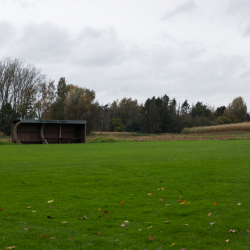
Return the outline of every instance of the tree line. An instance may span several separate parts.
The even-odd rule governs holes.
[[[150,133],[179,133],[183,128],[188,127],[235,123],[242,122],[250,120],[246,104],[242,97],[237,97],[227,106],[221,106],[216,109],[200,102],[190,105],[186,99],[182,104],[177,104],[175,98],[171,99],[166,95],[159,97],[148,98],[144,104],[130,98],[124,98],[105,105],[100,105],[95,99],[95,91],[67,83],[64,77],[60,78],[56,86],[54,81],[50,80],[33,65],[25,64],[22,60],[6,58],[0,62],[0,131],[7,135],[10,135],[10,123],[12,120],[23,119],[71,120],[87,120],[87,132],[96,131],[120,131]]]

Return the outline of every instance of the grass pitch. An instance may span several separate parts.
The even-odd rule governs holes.
[[[233,141],[202,141],[144,142],[124,142],[81,144],[47,145],[0,145],[0,249],[13,246],[17,249],[141,249],[166,249],[181,250],[202,249],[206,250],[225,249],[238,250],[249,249],[250,235],[250,222],[249,211],[250,207],[249,190],[250,162],[250,140],[235,140]]]

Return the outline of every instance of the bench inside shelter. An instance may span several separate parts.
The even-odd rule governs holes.
[[[22,120],[14,121],[13,120],[11,128],[12,134],[12,142],[22,144],[46,144],[69,143],[86,143],[86,127],[87,121],[59,120],[44,120],[20,119]]]

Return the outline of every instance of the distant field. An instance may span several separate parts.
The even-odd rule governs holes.
[[[231,133],[235,131],[250,131],[250,122],[243,122],[245,123],[229,124],[213,126],[207,126],[199,127],[187,128],[183,129],[182,133],[187,134],[207,133],[226,132],[231,132]]]
[[[18,249],[96,249],[148,249],[169,249],[173,250],[190,249],[220,250],[222,249],[249,250],[250,224],[249,212],[250,208],[249,189],[250,163],[250,140],[241,140],[219,141],[211,140],[209,141],[133,142],[117,141],[113,143],[103,143],[48,145],[0,145],[0,176],[1,180],[0,199],[0,250],[14,245]]]
[[[164,134],[146,134],[126,132],[93,132],[87,136],[87,142],[94,142],[109,141],[111,142],[117,140],[124,140],[140,142],[153,141],[169,141],[184,140],[188,141],[199,140],[233,140],[237,139],[242,140],[250,139],[250,129],[247,131],[237,131],[215,132],[200,132],[194,133],[195,129],[192,133],[186,134],[172,134],[168,133]]]

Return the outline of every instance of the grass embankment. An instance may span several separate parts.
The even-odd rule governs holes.
[[[250,140],[238,141],[148,142],[142,143],[126,142],[83,144],[45,145],[0,145],[0,176],[1,180],[0,199],[0,249],[14,245],[18,249],[132,249],[168,249],[179,250],[183,248],[213,250],[230,249],[245,250],[249,249],[250,226],[249,211],[250,207],[249,192],[250,156],[249,150]],[[187,202],[180,205],[178,199]],[[229,230],[238,230],[230,234]]]

